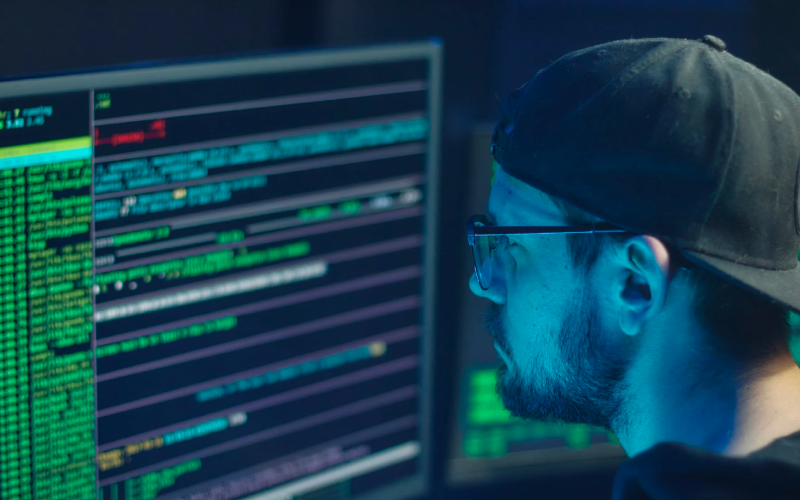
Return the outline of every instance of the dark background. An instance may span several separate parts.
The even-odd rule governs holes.
[[[0,0],[0,78],[32,73],[55,72],[111,65],[247,53],[392,42],[437,37],[443,40],[445,51],[441,213],[440,299],[435,390],[440,406],[435,414],[434,499],[498,498],[575,499],[609,498],[612,476],[607,473],[512,482],[484,487],[455,490],[446,488],[443,481],[450,413],[449,397],[458,378],[453,367],[458,346],[459,293],[452,284],[461,283],[463,231],[468,180],[469,142],[472,131],[498,117],[498,100],[533,76],[537,70],[569,51],[620,38],[661,37],[699,38],[708,33],[724,39],[730,52],[764,69],[796,90],[800,90],[800,4],[795,0],[272,0],[168,0],[47,2]]]

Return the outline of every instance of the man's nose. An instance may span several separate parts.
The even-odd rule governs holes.
[[[476,274],[474,272],[469,281],[469,285],[471,292],[477,296],[488,299],[497,304],[505,304],[505,294],[504,283],[497,277],[493,277],[493,279],[488,290],[483,290],[478,281]]]

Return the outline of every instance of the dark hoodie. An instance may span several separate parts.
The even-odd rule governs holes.
[[[673,443],[660,444],[628,460],[619,467],[614,483],[612,500],[800,500],[800,431],[772,442],[768,446],[745,457],[731,458],[700,449]]]

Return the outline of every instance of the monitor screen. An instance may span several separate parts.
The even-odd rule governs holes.
[[[453,406],[447,479],[453,486],[513,479],[530,479],[584,471],[594,473],[605,471],[611,474],[625,456],[614,435],[604,430],[583,425],[533,421],[512,418],[495,391],[497,369],[499,364],[491,335],[483,325],[483,314],[488,308],[489,302],[472,294],[468,287],[468,280],[473,272],[473,261],[465,232],[462,250],[464,267],[461,276],[460,288],[462,308],[459,327],[459,350],[456,363],[456,390],[451,402]],[[464,222],[470,214],[486,212],[493,173],[490,150],[492,125],[477,127],[472,136],[468,182],[468,206],[463,218]]]
[[[0,497],[7,500],[36,498],[126,500],[175,499],[402,498],[424,492],[427,482],[430,352],[434,282],[423,277],[435,253],[438,113],[441,72],[439,43],[423,43],[144,66],[0,82],[0,286],[0,362]]]

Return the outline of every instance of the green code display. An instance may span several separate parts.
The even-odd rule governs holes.
[[[0,386],[0,497],[7,500],[42,498],[83,500],[95,498],[94,384],[90,341],[92,330],[92,248],[89,229],[92,210],[90,193],[91,163],[88,159],[0,170],[0,239],[0,270],[0,300],[2,347],[0,353],[3,369]]]

